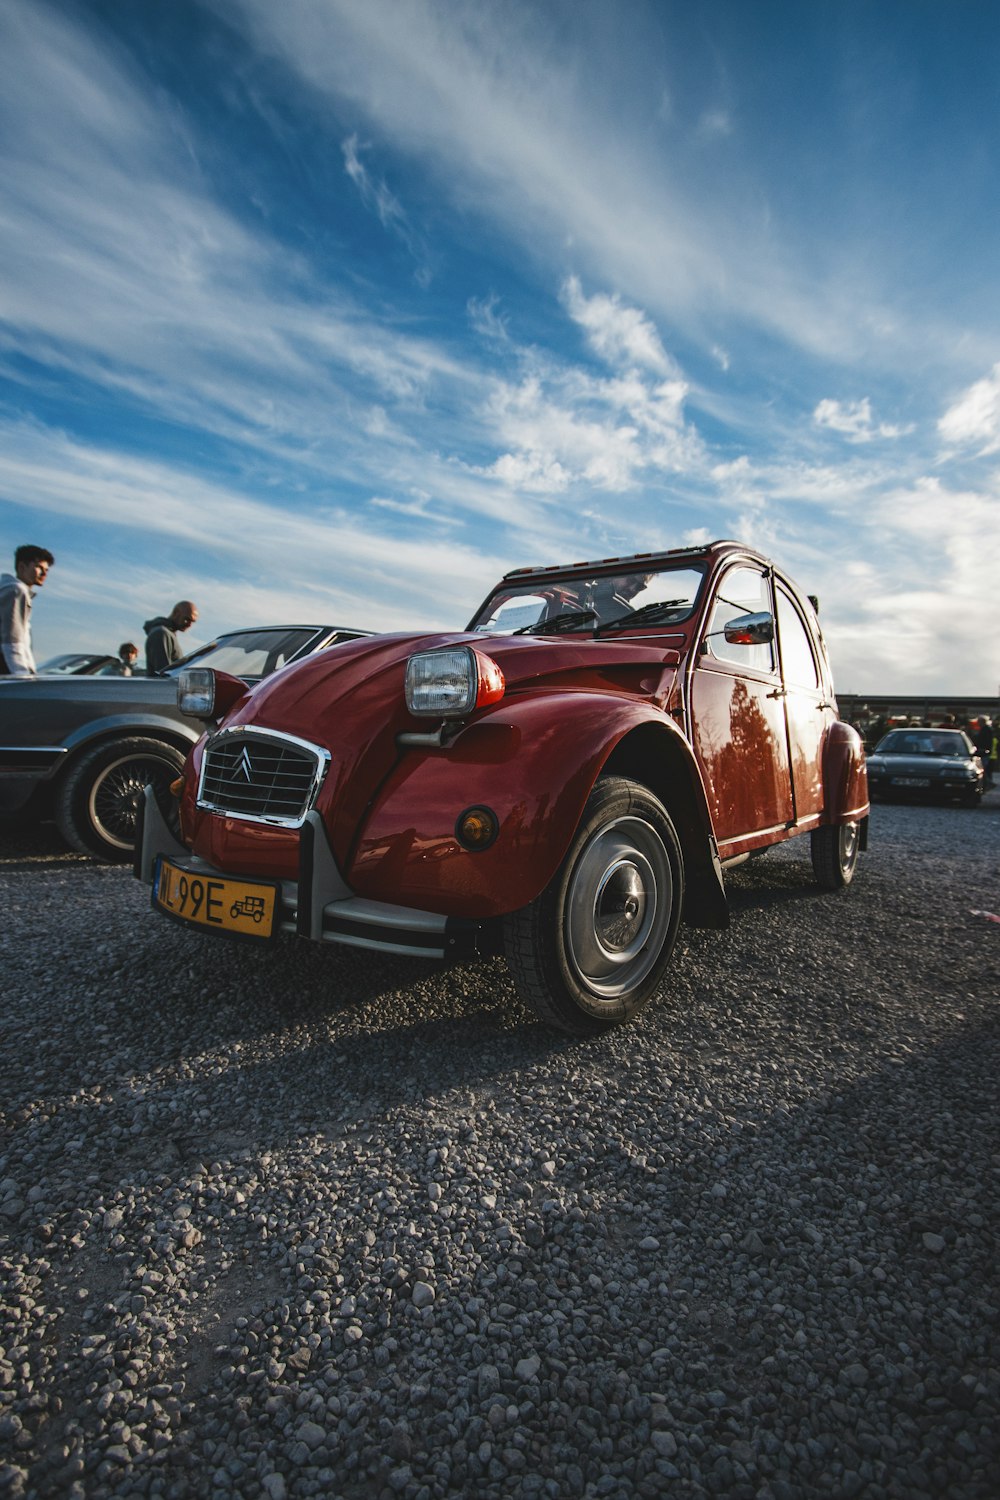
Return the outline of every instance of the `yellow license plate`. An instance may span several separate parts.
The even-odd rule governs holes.
[[[155,867],[152,896],[154,906],[181,920],[206,929],[260,938],[270,938],[275,934],[278,893],[278,885],[208,875],[183,869],[160,856]]]

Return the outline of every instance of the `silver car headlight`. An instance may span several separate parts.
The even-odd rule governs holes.
[[[213,671],[207,668],[188,668],[179,673],[177,687],[178,706],[183,713],[200,718],[210,718],[213,714],[215,699],[215,679]]]
[[[465,646],[417,653],[407,663],[405,683],[405,701],[409,712],[415,716],[443,718],[463,718],[474,709],[499,700],[504,695],[505,681],[499,665],[484,653],[471,647]]]

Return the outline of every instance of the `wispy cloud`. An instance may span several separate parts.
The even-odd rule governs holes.
[[[483,338],[495,343],[508,343],[510,338],[507,319],[499,310],[500,300],[494,293],[484,298],[470,298],[467,304],[467,312],[473,329]]]
[[[938,430],[948,444],[959,446],[976,446],[981,456],[1000,450],[1000,363],[997,363],[989,376],[975,382],[949,407],[939,421]]]
[[[729,111],[723,108],[715,108],[705,111],[698,121],[697,134],[706,140],[723,139],[733,134],[733,122]]]
[[[699,471],[704,467],[704,447],[695,429],[685,419],[686,383],[664,349],[650,318],[613,295],[585,295],[578,279],[570,278],[562,292],[569,316],[584,330],[591,348],[614,369],[610,376],[599,376],[569,364],[562,365],[525,354],[526,372],[518,381],[495,381],[486,419],[504,450],[485,472],[527,491],[555,496],[581,484],[605,491],[629,491],[652,476]]]
[[[856,401],[844,403],[831,398],[825,398],[818,403],[813,413],[813,420],[816,426],[842,434],[850,443],[868,443],[877,438],[892,439],[907,435],[915,430],[913,424],[899,425],[875,422],[872,413],[871,401],[867,396]]]
[[[362,153],[366,148],[360,143],[357,135],[353,134],[341,143],[346,173],[358,191],[364,205],[375,214],[384,228],[398,237],[418,264],[416,275],[419,284],[425,288],[431,284],[432,273],[421,237],[416,231],[402,205],[383,178],[376,177],[368,169],[362,159]]]
[[[357,188],[365,204],[376,213],[384,228],[400,231],[408,238],[408,228],[406,216],[399,202],[384,181],[373,178],[361,160],[357,135],[351,135],[342,144],[346,172]]]
[[[584,295],[578,277],[570,276],[563,286],[563,298],[570,316],[585,332],[592,349],[608,363],[617,366],[635,366],[664,375],[675,373],[675,368],[665,351],[656,328],[647,315],[638,308],[626,305],[618,295],[597,293],[589,297]]]

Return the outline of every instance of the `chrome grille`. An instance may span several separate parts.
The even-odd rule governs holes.
[[[312,805],[329,763],[329,754],[315,746],[276,731],[248,731],[238,728],[222,731],[209,741],[204,753],[198,797],[198,807],[242,820],[299,827]]]

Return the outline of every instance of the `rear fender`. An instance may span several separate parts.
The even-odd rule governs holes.
[[[186,754],[203,733],[203,725],[183,722],[155,714],[137,713],[103,717],[78,726],[65,736],[62,742],[68,758],[103,741],[139,736],[163,740]]]
[[[605,694],[561,691],[507,698],[442,748],[410,747],[382,788],[356,842],[346,874],[352,888],[365,897],[476,919],[497,917],[530,904],[551,881],[568,850],[597,777],[606,769],[638,776],[658,792],[664,788],[684,846],[701,849],[690,856],[697,891],[712,863],[711,829],[704,794],[689,748],[674,723],[647,703],[630,703]],[[474,853],[462,848],[455,831],[462,811],[481,804],[491,808],[500,823],[498,837],[488,848]],[[701,806],[688,811],[688,793],[693,789]],[[726,905],[718,873],[716,905]],[[712,904],[694,899],[692,910]]]
[[[824,791],[824,824],[839,824],[856,821],[862,823],[862,848],[867,846],[867,820],[869,812],[869,799],[863,740],[852,726],[839,719],[831,727],[825,744],[823,769]]]

